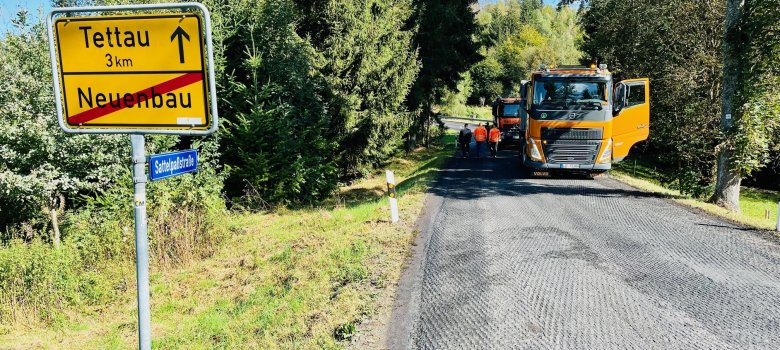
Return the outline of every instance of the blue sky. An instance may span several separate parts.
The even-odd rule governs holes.
[[[31,15],[36,16],[39,14],[39,10],[47,11],[51,8],[50,0],[0,0],[0,32],[4,32],[11,28],[11,19],[13,19],[20,8],[25,8],[31,11]]]
[[[11,19],[14,18],[19,8],[26,8],[31,10],[33,16],[37,16],[40,10],[46,12],[51,8],[50,0],[0,0],[0,33],[5,31],[11,28]],[[558,0],[544,0],[544,3],[555,6],[558,2]],[[480,4],[494,3],[499,0],[479,0]]]
[[[558,2],[558,0],[544,0],[544,3],[548,5],[557,6]],[[496,3],[499,0],[479,0],[479,3],[482,4]]]

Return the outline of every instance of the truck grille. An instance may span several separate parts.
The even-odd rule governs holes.
[[[547,163],[562,164],[594,164],[601,142],[600,140],[544,140],[548,142],[542,146]]]
[[[553,140],[601,140],[603,137],[603,128],[553,128],[545,127],[541,129],[541,135],[542,139]]]
[[[521,130],[520,125],[521,124],[511,124],[509,125],[505,125],[501,130],[502,132],[507,133],[515,134],[519,134],[520,130]]]

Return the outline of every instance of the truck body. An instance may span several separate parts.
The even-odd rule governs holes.
[[[531,80],[523,82],[521,93],[529,116],[524,139],[525,146],[521,153],[523,165],[531,169],[542,171],[559,171],[593,173],[605,172],[610,169],[613,162],[619,162],[625,158],[633,145],[649,137],[650,86],[647,78],[624,80],[615,84],[605,64],[597,68],[574,67],[551,69],[543,68],[531,74]]]
[[[501,139],[500,146],[504,147],[508,144],[512,144],[519,145],[524,135],[524,123],[526,111],[524,107],[524,101],[519,98],[497,98],[494,102],[492,108],[492,114],[494,118],[494,125],[498,127],[501,133]]]

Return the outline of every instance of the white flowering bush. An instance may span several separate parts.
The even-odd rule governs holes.
[[[15,22],[19,34],[9,33],[0,40],[0,129],[0,232],[4,232],[6,241],[16,225],[26,222],[36,222],[38,231],[45,232],[52,210],[59,214],[72,203],[79,194],[94,193],[114,182],[129,159],[129,142],[123,136],[102,136],[68,135],[60,130],[57,123],[47,42],[44,28],[40,25],[28,26],[22,13]],[[21,237],[29,240],[34,237]]]

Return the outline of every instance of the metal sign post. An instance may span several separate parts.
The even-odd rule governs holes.
[[[139,350],[151,350],[151,345],[150,288],[149,277],[148,235],[147,228],[146,197],[146,178],[145,169],[146,163],[144,135],[130,135],[132,147],[134,193],[134,211],[136,250],[137,280],[138,321],[139,329]]]
[[[218,120],[210,13],[202,3],[182,3],[54,8],[48,15],[47,26],[56,110],[59,126],[65,133],[84,134],[130,134],[132,149],[137,283],[139,350],[151,350],[151,322],[149,268],[149,245],[147,227],[145,134],[192,135],[209,135],[217,130]],[[160,156],[161,169],[152,167],[154,180],[194,171],[197,167],[197,151],[190,150]],[[131,15],[116,12],[143,12]],[[168,13],[158,13],[166,9],[175,10]]]

